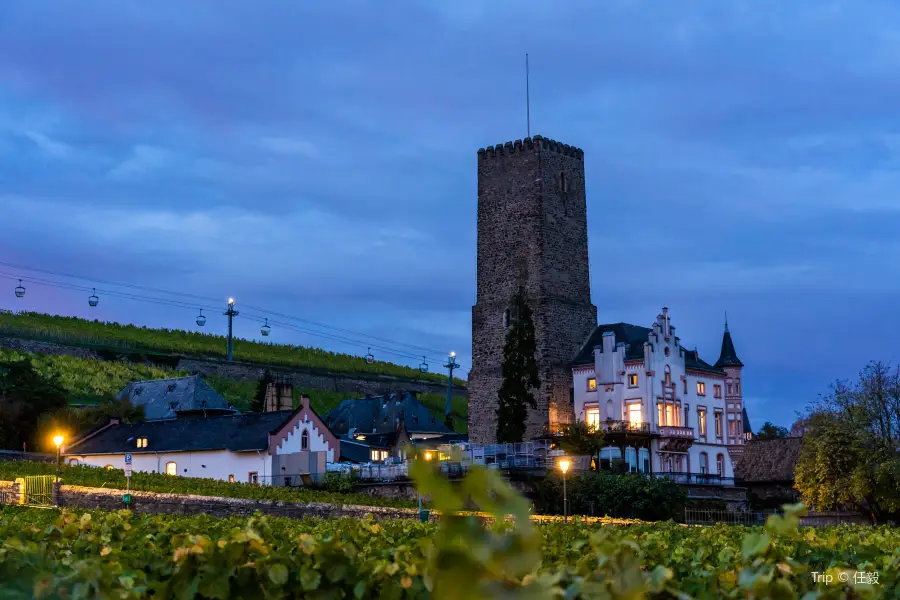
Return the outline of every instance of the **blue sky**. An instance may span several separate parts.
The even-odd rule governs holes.
[[[471,360],[470,318],[475,289],[476,149],[525,136],[523,57],[531,53],[532,131],[585,149],[593,291],[600,321],[648,324],[666,304],[683,342],[711,361],[718,355],[725,309],[745,371],[746,404],[755,428],[768,419],[785,425],[836,377],[853,377],[868,359],[897,360],[891,323],[900,297],[898,258],[900,135],[900,8],[889,3],[811,2],[473,2],[157,2],[117,1],[74,3],[31,1],[0,5],[0,257],[7,262],[225,298],[441,351],[456,349],[464,366]],[[173,327],[191,327],[193,311],[106,298],[90,312],[83,293],[30,286],[24,304],[3,293],[0,308],[21,308]],[[276,329],[272,339],[364,354],[366,344],[339,343]],[[258,325],[238,318],[238,334],[252,336]],[[221,330],[224,319],[215,316],[207,329]]]

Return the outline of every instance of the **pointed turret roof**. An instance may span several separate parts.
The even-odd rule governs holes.
[[[743,364],[737,356],[728,326],[726,316],[725,328],[719,360],[715,363],[715,367],[719,368],[728,366],[733,367],[743,367]]]

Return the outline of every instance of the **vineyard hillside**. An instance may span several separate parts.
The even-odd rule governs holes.
[[[162,329],[38,313],[0,311],[0,336],[37,340],[84,347],[134,353],[145,352],[183,356],[220,359],[225,357],[226,343],[224,336],[176,329]],[[438,373],[423,373],[415,368],[378,360],[368,365],[363,357],[327,351],[317,348],[260,342],[238,338],[234,340],[233,355],[235,360],[277,366],[313,369],[339,373],[378,374],[439,383],[447,381],[446,375]],[[465,385],[465,381],[454,378],[454,384]]]
[[[28,359],[39,374],[48,379],[54,379],[66,393],[69,404],[93,404],[120,391],[130,381],[167,378],[188,375],[170,368],[127,362],[103,361],[66,355],[50,355],[21,352],[0,348],[0,362]],[[205,381],[229,402],[240,410],[248,410],[250,402],[256,392],[258,382],[206,376]],[[299,394],[309,395],[314,410],[322,416],[350,396],[346,393],[310,388],[294,388],[295,406],[299,404]],[[453,396],[454,430],[464,434],[467,430],[467,401],[465,397]],[[445,397],[442,393],[417,394],[418,399],[439,418],[443,420]]]

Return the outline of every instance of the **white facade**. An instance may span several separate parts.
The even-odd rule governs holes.
[[[137,472],[159,473],[189,477],[207,478],[248,483],[268,482],[271,475],[272,458],[267,451],[232,452],[227,450],[180,452],[132,452],[132,471]],[[80,464],[97,467],[110,467],[121,470],[125,468],[125,453],[119,454],[85,455],[66,455],[66,461],[70,464]]]
[[[663,309],[651,329],[620,324],[603,333],[601,344],[594,347],[594,362],[573,367],[574,407],[576,419],[601,427],[612,444],[601,456],[605,459],[623,458],[633,471],[666,472],[733,477],[733,467],[728,448],[743,445],[742,392],[740,385],[740,367],[717,368],[700,360],[696,353],[681,346],[669,319],[668,309]],[[616,340],[615,327],[622,331],[630,331],[642,345],[642,354]]]

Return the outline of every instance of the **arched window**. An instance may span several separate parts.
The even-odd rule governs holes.
[[[177,475],[177,466],[175,462],[167,462],[166,465],[166,474],[169,475],[173,476]]]
[[[670,356],[670,350],[668,346],[664,348],[664,353],[666,357]]]
[[[724,475],[724,458],[723,454],[719,453],[716,459],[716,467],[718,476],[723,477]]]
[[[665,365],[665,373],[664,377],[666,386],[671,386],[671,374],[669,365]]]
[[[79,460],[76,458],[70,458],[68,464],[71,465],[77,465],[79,464]]]
[[[738,377],[735,381],[735,394],[737,395],[741,395],[740,380]]]
[[[700,474],[708,474],[709,470],[708,465],[708,454],[705,452],[701,452],[699,456],[700,460]]]
[[[309,450],[309,433],[305,428],[301,434],[301,450]]]

